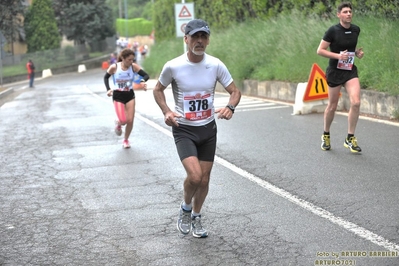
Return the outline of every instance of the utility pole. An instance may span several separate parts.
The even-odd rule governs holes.
[[[183,47],[185,55],[187,52],[187,46],[184,40],[184,36],[183,38]],[[184,5],[185,1],[186,0],[182,0],[181,4],[182,2]]]
[[[128,35],[128,26],[127,24],[128,20],[127,22],[128,17],[127,2],[127,0],[124,0],[125,8],[125,37],[127,41]]]
[[[122,18],[122,2],[121,1],[123,0],[118,0],[119,12],[119,18]]]

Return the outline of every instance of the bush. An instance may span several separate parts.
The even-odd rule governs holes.
[[[152,31],[153,27],[153,23],[149,21],[142,18],[138,18],[134,19],[127,19],[129,20],[121,19],[117,19],[116,22],[116,29],[120,36],[128,37],[140,35],[150,35]],[[124,36],[127,34],[129,36]]]
[[[75,54],[76,54],[75,50],[73,46],[66,46],[64,51],[65,53],[66,58],[70,60],[74,60],[75,58]]]

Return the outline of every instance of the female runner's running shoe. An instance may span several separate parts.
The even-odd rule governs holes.
[[[123,142],[123,148],[125,148],[126,149],[131,147],[129,141],[125,139]]]
[[[117,136],[121,136],[122,132],[122,128],[117,119],[115,119],[115,133]]]

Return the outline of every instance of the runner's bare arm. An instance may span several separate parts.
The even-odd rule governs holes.
[[[158,81],[153,91],[154,98],[159,107],[164,115],[165,123],[169,126],[179,126],[175,118],[177,117],[181,117],[180,115],[172,111],[171,110],[167,105],[165,96],[164,91],[167,88],[164,86]]]
[[[360,59],[364,56],[364,52],[362,47],[361,47],[357,49],[356,49],[355,53],[358,58]]]
[[[238,89],[233,80],[225,89],[230,95],[229,101],[227,105],[231,105],[235,107],[239,104],[241,97],[241,93],[239,89]],[[218,118],[230,120],[228,119],[231,119],[233,115],[233,111],[229,108],[226,106],[227,107],[220,108],[215,110],[215,113],[218,113]]]
[[[328,50],[330,43],[326,41],[322,40],[321,41],[318,47],[317,52],[318,55],[328,58],[340,60],[346,60],[348,59],[348,55],[345,53],[347,52],[346,50],[341,53],[335,53]]]

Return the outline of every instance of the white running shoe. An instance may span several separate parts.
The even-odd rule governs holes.
[[[177,227],[180,232],[185,235],[189,233],[191,228],[191,211],[185,211],[180,205],[179,212],[177,223]]]
[[[193,217],[192,218],[191,227],[193,236],[199,238],[204,238],[208,236],[208,233],[206,229],[204,228],[203,227],[201,221],[201,215]]]

